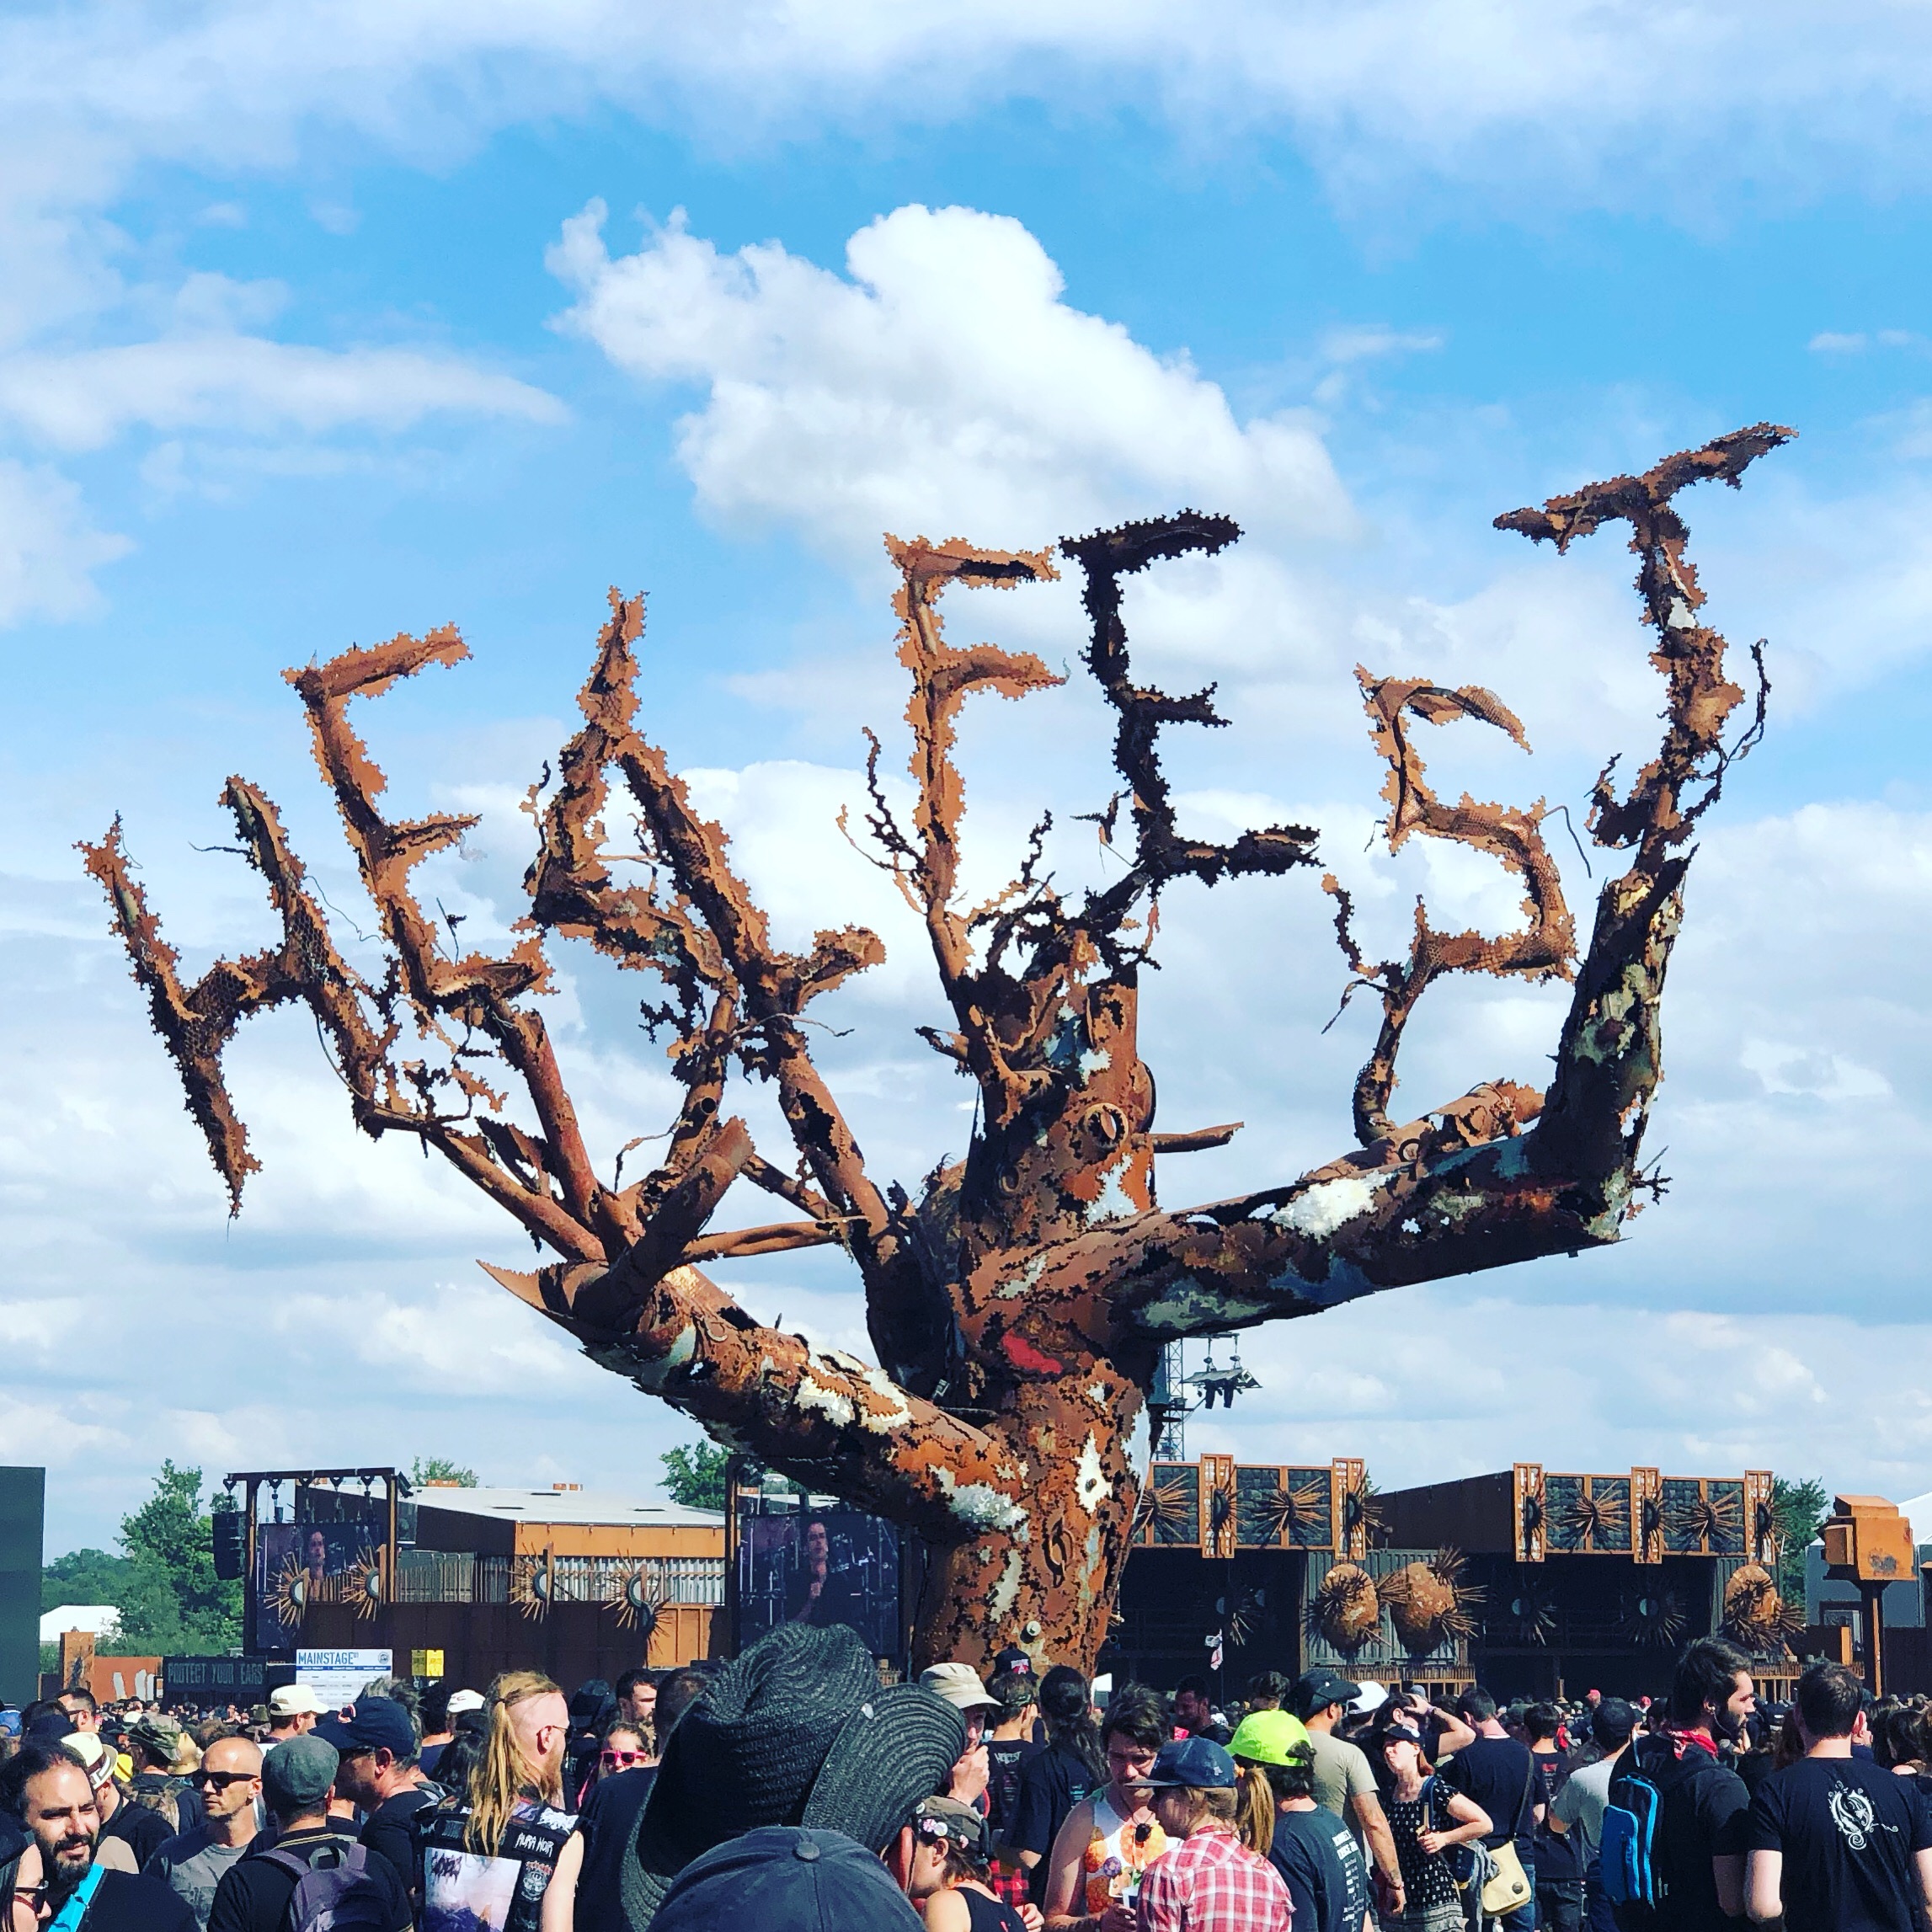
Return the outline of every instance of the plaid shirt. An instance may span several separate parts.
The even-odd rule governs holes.
[[[1139,1932],[1287,1932],[1292,1908],[1286,1887],[1270,1863],[1247,1851],[1225,1826],[1206,1823],[1147,1869],[1137,1906]]]

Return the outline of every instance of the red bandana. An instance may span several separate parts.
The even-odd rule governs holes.
[[[1715,1759],[1718,1754],[1716,1746],[1709,1730],[1704,1727],[1684,1728],[1667,1725],[1662,1734],[1671,1744],[1675,1759],[1681,1762],[1689,1748],[1694,1746],[1702,1748]]]

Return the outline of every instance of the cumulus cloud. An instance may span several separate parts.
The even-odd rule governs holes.
[[[1019,221],[963,208],[904,207],[863,228],[847,243],[845,279],[770,243],[725,256],[675,218],[634,254],[612,259],[601,237],[606,210],[595,202],[567,225],[548,262],[578,298],[563,320],[637,376],[702,384],[707,407],[679,424],[679,452],[704,505],[721,519],[784,519],[846,553],[873,547],[885,527],[1005,544],[1038,540],[1182,494],[1246,514],[1332,529],[1347,520],[1344,496],[1318,435],[1291,414],[1238,423],[1222,391],[1182,358],[1158,359],[1120,327],[1065,304],[1059,270]]]

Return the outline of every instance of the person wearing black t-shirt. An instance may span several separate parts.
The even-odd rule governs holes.
[[[98,1866],[93,1854],[99,1828],[94,1793],[88,1772],[72,1754],[51,1740],[29,1737],[0,1770],[0,1815],[16,1816],[39,1848],[49,1915],[56,1919],[78,1902],[82,1908],[72,1922],[83,1932],[196,1932],[196,1921],[188,1904],[158,1880]]]
[[[1474,1741],[1460,1748],[1440,1775],[1446,1787],[1460,1792],[1489,1817],[1493,1828],[1482,1840],[1492,1853],[1506,1844],[1512,1844],[1533,1892],[1529,1902],[1495,1923],[1508,1932],[1533,1932],[1537,1922],[1534,1897],[1534,1833],[1545,1810],[1530,1748],[1509,1737],[1498,1720],[1496,1700],[1479,1686],[1457,1699],[1456,1711],[1476,1732]]]
[[[414,1817],[419,1812],[441,1802],[446,1793],[421,1772],[417,1732],[404,1705],[392,1699],[364,1695],[339,1713],[321,1717],[309,1735],[323,1739],[339,1753],[334,1788],[362,1811],[365,1819],[358,1841],[364,1849],[387,1860],[407,1891],[414,1884]]]
[[[1634,1740],[1623,1763],[1656,1785],[1661,1806],[1652,1849],[1652,1863],[1668,1891],[1657,1916],[1656,1932],[1703,1932],[1738,1920],[1743,1913],[1746,1835],[1750,1800],[1743,1782],[1719,1757],[1720,1741],[1737,1742],[1756,1705],[1746,1654],[1721,1638],[1703,1638],[1689,1644],[1678,1663],[1663,1730]]]
[[[1037,1685],[1030,1672],[999,1671],[988,1681],[987,1689],[998,1703],[997,1721],[985,1740],[988,1759],[988,1835],[995,1848],[1010,1843],[1017,1813],[1022,1777],[1027,1764],[1045,1748],[1031,1736],[1037,1714]],[[1027,1903],[1029,1892],[1025,1871],[1016,1864],[995,1862],[991,1880],[995,1894],[1011,1905]]]
[[[1567,1780],[1572,1764],[1556,1744],[1561,1721],[1556,1706],[1545,1701],[1531,1706],[1524,1715],[1524,1729],[1538,1779],[1535,1797],[1542,1808],[1533,1841],[1534,1870],[1540,1932],[1582,1932],[1584,1919],[1584,1872],[1579,1844],[1550,1828],[1549,1809]]]
[[[284,1742],[264,1761],[263,1793],[275,1829],[260,1836],[219,1881],[208,1921],[208,1932],[282,1932],[298,1884],[311,1872],[349,1870],[349,1887],[336,1900],[335,1909],[341,1924],[380,1928],[382,1932],[408,1932],[414,1919],[408,1891],[387,1858],[367,1851],[345,1833],[335,1830],[328,1809],[339,1764],[339,1752],[317,1732],[310,1732]]]
[[[1765,1780],[1751,1806],[1748,1840],[1747,1906],[1753,1921],[1783,1919],[1789,1932],[1917,1932],[1932,1913],[1932,1813],[1913,1781],[1853,1755],[1855,1746],[1869,1738],[1859,1678],[1842,1664],[1819,1663],[1800,1678],[1796,1710],[1807,1757]]]
[[[1049,1668],[1042,1681],[1038,1701],[1048,1731],[1048,1746],[1024,1765],[1006,1845],[995,1847],[995,1856],[1027,1870],[1030,1902],[1043,1909],[1053,1845],[1063,1823],[1076,1807],[1109,1780],[1104,1748],[1092,1721],[1087,1680],[1070,1666]]]

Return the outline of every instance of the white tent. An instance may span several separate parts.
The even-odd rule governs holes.
[[[75,1630],[88,1632],[99,1638],[118,1633],[120,1609],[111,1605],[62,1605],[44,1613],[40,1619],[40,1642],[57,1643],[64,1632]]]

